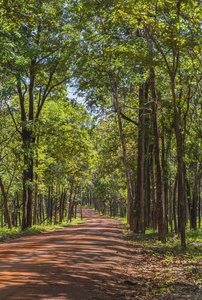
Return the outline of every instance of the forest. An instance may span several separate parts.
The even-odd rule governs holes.
[[[42,0],[0,0],[0,184],[1,188],[0,205],[0,228],[20,227],[24,230],[38,224],[58,224],[70,220],[76,213],[76,207],[88,206],[105,215],[126,217],[130,231],[143,234],[149,229],[157,231],[159,240],[165,243],[167,234],[174,233],[180,236],[182,246],[186,248],[186,230],[201,228],[202,166],[202,65],[201,42],[202,14],[201,1],[189,0],[144,0]]]

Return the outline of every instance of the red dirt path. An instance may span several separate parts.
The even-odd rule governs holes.
[[[127,260],[129,248],[126,241],[121,238],[121,226],[119,222],[111,219],[99,216],[89,209],[85,209],[83,214],[87,219],[87,223],[65,229],[61,229],[51,233],[44,233],[36,236],[20,238],[14,241],[0,244],[0,300],[45,299],[91,300],[117,300],[126,299],[122,292],[122,283],[124,279],[122,275],[120,266]]]

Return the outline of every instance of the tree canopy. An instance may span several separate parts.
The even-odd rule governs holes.
[[[2,194],[1,207],[1,225],[6,224],[10,227],[20,225],[24,229],[38,222],[56,222],[66,217],[70,220],[73,207],[76,203],[93,206],[102,213],[126,215],[130,229],[137,233],[144,233],[147,228],[158,229],[159,239],[165,243],[168,231],[174,231],[180,234],[182,246],[186,247],[185,228],[189,222],[191,228],[201,227],[201,164],[202,160],[201,145],[201,77],[201,2],[192,0],[182,1],[162,1],[116,0],[112,1],[92,0],[64,1],[60,0],[32,1],[20,1],[0,0],[0,106],[1,130],[0,151],[0,182]],[[79,103],[68,94],[70,90],[83,101]]]

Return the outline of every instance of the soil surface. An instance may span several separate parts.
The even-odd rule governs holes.
[[[156,299],[176,300],[185,299],[195,300],[202,299],[201,289],[194,290],[194,285],[189,292],[182,292],[181,295],[173,293],[169,294],[154,295],[153,290],[158,283],[153,280],[154,272],[149,263],[152,258],[152,263],[155,264],[151,255],[141,248],[135,247],[131,242],[123,237],[122,230],[122,225],[117,221],[103,216],[99,216],[93,211],[89,209],[83,209],[83,216],[87,219],[87,223],[29,237],[23,237],[13,241],[0,243],[0,300],[46,299],[89,300],[120,300],[137,299],[141,300]],[[158,260],[156,263],[158,267]]]
[[[121,226],[119,222],[111,219],[99,216],[90,209],[83,209],[83,216],[87,219],[87,223],[51,232],[29,237],[25,237],[12,241],[0,244],[0,300],[17,299],[66,299],[70,300],[113,299],[125,299],[119,284],[119,276],[121,276],[121,271],[119,268],[119,263],[126,259],[128,249],[127,242],[121,239]]]

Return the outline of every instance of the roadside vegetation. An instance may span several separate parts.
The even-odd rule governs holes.
[[[23,229],[19,226],[20,227],[14,227],[11,229],[4,227],[0,228],[0,242],[6,241],[14,239],[25,236],[29,236],[36,235],[42,233],[48,232],[52,232],[56,230],[72,226],[85,223],[87,221],[84,219],[82,219],[79,217],[72,219],[71,223],[65,221],[59,224],[53,225],[54,224],[49,224],[35,225],[31,227],[29,227],[25,230],[21,230]]]
[[[178,235],[171,233],[167,235],[167,240],[166,244],[159,241],[157,232],[151,232],[151,230],[146,230],[145,234],[135,234],[126,228],[123,232],[123,238],[128,240],[130,243],[131,254],[128,258],[128,263],[125,267],[128,275],[128,291],[126,299],[178,299],[201,299],[202,285],[202,229],[187,229],[186,232],[187,246],[185,250],[181,246],[181,241]],[[143,289],[139,288],[139,293],[133,292],[137,285]],[[146,296],[149,298],[140,298],[140,296]]]

